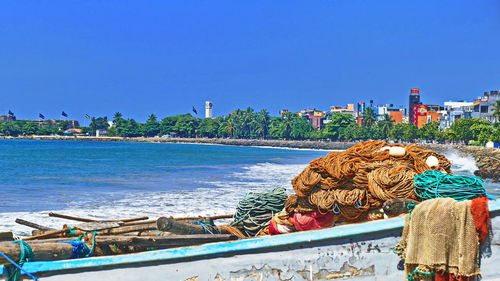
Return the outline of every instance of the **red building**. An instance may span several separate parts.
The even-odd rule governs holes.
[[[318,130],[322,129],[323,127],[323,122],[325,118],[325,113],[321,111],[314,109],[306,109],[308,110],[303,110],[298,113],[299,116],[309,121],[314,128]]]

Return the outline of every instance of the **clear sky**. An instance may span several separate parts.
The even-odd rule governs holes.
[[[214,102],[214,116],[226,115],[231,110],[250,106],[257,110],[266,108],[275,116],[280,108],[295,111],[305,108],[328,109],[330,105],[340,105],[373,99],[376,104],[392,103],[406,106],[410,87],[421,87],[423,103],[441,104],[448,100],[472,100],[486,91],[500,89],[500,1],[426,0],[411,1],[393,0],[268,1],[164,0],[153,1],[101,0],[13,0],[0,3],[0,114],[6,114],[10,108],[20,119],[37,118],[40,112],[48,118],[58,118],[63,109],[72,118],[82,120],[84,114],[110,117],[118,110],[126,117],[144,121],[148,114],[154,113],[160,117],[190,112],[193,105],[198,109],[199,117],[203,115],[205,99]]]

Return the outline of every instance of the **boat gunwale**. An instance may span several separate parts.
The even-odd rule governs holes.
[[[23,269],[31,273],[86,269],[91,268],[130,265],[141,263],[164,262],[170,262],[181,259],[194,258],[232,253],[240,253],[245,251],[296,245],[303,243],[320,242],[326,240],[336,240],[349,238],[369,234],[375,234],[383,232],[388,232],[403,228],[405,219],[404,217],[397,217],[388,219],[345,225],[329,228],[309,231],[297,232],[286,234],[233,241],[204,244],[195,246],[175,248],[112,256],[94,257],[78,259],[51,261],[40,261],[28,262],[24,264]],[[495,214],[500,213],[500,200],[488,201],[490,212]],[[0,266],[0,275],[5,275],[5,270],[4,266]]]

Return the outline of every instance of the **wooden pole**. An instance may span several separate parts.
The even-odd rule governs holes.
[[[16,223],[30,227],[38,230],[42,230],[47,231],[53,230],[55,229],[44,226],[28,221],[18,218],[15,221]]]
[[[122,226],[110,229],[105,229],[98,232],[103,235],[109,234],[113,235],[139,231],[138,232],[153,230],[157,230],[157,223],[155,222],[150,222],[152,223],[134,225],[130,225]]]
[[[42,239],[58,237],[63,237],[68,235],[65,234],[69,232],[68,226],[67,228],[66,224],[63,228],[64,229],[48,231],[42,234],[32,236],[22,239],[28,241],[30,240],[41,239]],[[85,233],[85,232],[78,230],[74,230],[74,236],[77,236]]]
[[[62,218],[72,220],[86,222],[132,222],[136,221],[147,220],[149,217],[146,216],[134,218],[125,219],[113,220],[97,220],[85,218],[77,217],[50,212],[49,212],[48,216]]]
[[[50,212],[47,214],[51,217],[56,217],[61,218],[78,221],[85,222],[94,222],[98,220],[96,220],[90,219],[65,215],[52,212]]]
[[[227,215],[220,215],[205,217],[201,216],[195,217],[185,217],[175,218],[171,216],[170,219],[177,220],[196,220],[211,221],[219,219],[226,219],[233,218],[233,215],[229,215],[229,214]]]
[[[191,224],[178,221],[164,217],[162,217],[157,220],[157,226],[158,230],[172,233],[177,234],[207,234],[206,228],[200,225],[196,224]],[[215,232],[226,234],[229,234],[225,229],[215,226]],[[207,226],[210,231],[214,231],[212,228]]]

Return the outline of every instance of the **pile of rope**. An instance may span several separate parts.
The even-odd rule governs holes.
[[[279,212],[283,209],[288,196],[284,188],[275,188],[274,190],[260,193],[249,193],[238,203],[237,210],[234,216],[234,221],[230,226],[235,226],[241,224],[247,236],[256,236],[260,230],[269,225],[270,220],[274,215],[274,214]]]
[[[428,170],[421,174],[414,177],[415,192],[418,197],[424,200],[438,198],[450,197],[458,201],[469,200],[482,196],[486,196],[486,192],[482,179],[477,177],[459,176],[444,174],[438,171]]]
[[[381,207],[386,200],[394,198],[409,198],[419,200],[414,191],[413,179],[416,174],[420,174],[427,170],[431,169],[425,161],[431,156],[436,157],[439,163],[438,168],[449,173],[451,164],[446,157],[431,150],[419,147],[412,144],[406,146],[399,144],[389,144],[384,141],[366,141],[357,144],[347,150],[330,152],[327,156],[315,160],[291,181],[295,194],[290,196],[286,203],[286,210],[289,215],[295,212],[307,212],[316,211],[325,212],[332,211],[346,221],[356,221],[365,218],[369,210]],[[404,155],[391,155],[388,149],[392,147],[399,147],[404,148]]]

